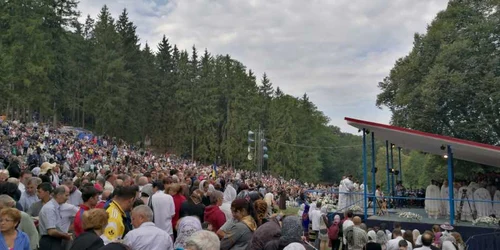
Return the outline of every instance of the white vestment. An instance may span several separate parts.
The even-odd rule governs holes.
[[[339,212],[344,211],[347,203],[347,189],[345,185],[344,184],[344,180],[341,180],[340,184],[339,185],[339,198],[337,206],[337,209]]]
[[[426,188],[426,192],[425,197],[426,198],[425,203],[425,210],[429,217],[437,217],[439,214],[439,209],[441,205],[441,201],[440,200],[436,200],[434,199],[439,199],[441,198],[440,191],[439,187],[435,185],[431,184]]]
[[[496,190],[494,194],[493,202],[494,201],[496,203],[493,203],[493,211],[497,218],[500,218],[500,190]]]
[[[360,199],[361,199],[360,195],[359,184],[357,183],[353,183],[353,187],[354,191],[353,196],[353,205],[357,205],[360,206],[360,201],[361,203]]]
[[[491,197],[489,192],[486,188],[482,188],[482,187],[477,189],[474,193],[475,206],[476,208],[478,218],[479,217],[487,217],[491,215],[493,209],[491,201]],[[489,202],[485,202],[485,200],[487,201]]]
[[[444,184],[441,188],[440,194],[442,199],[444,199],[445,200],[441,200],[440,213],[440,215],[445,216],[449,215],[450,211],[449,202],[449,186],[444,186]]]
[[[354,190],[354,185],[352,181],[350,179],[346,178],[345,180],[344,178],[344,184],[347,190],[348,194],[347,193],[346,207],[348,207],[348,208],[354,205],[355,199],[353,192]]]

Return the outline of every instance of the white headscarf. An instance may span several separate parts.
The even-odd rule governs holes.
[[[417,239],[418,237],[419,235],[420,237],[420,231],[418,229],[414,229],[412,233],[413,237],[413,239]]]
[[[236,198],[237,194],[235,189],[230,185],[228,185],[225,190],[224,193],[223,199],[223,203],[227,203],[231,204]]]
[[[203,187],[205,182],[206,182],[206,180],[202,180],[199,184],[199,190],[201,190],[204,194],[205,192],[205,191]]]
[[[177,230],[178,234],[176,240],[174,244],[174,248],[185,248],[185,244],[191,235],[198,231],[202,230],[201,223],[199,219],[197,217],[193,216],[187,216],[182,218],[181,218],[178,224]]]
[[[375,231],[373,230],[369,230],[367,234],[369,242],[376,242],[377,240],[377,235]]]
[[[292,243],[288,245],[282,250],[306,250],[306,249],[302,244],[298,243]]]

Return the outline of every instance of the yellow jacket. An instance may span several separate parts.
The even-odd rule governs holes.
[[[116,241],[122,240],[125,233],[125,226],[123,221],[126,215],[122,208],[114,201],[112,201],[106,211],[109,217],[107,226],[106,227],[101,238],[102,238],[105,244]]]

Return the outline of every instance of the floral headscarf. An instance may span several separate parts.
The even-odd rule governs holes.
[[[178,234],[176,240],[174,244],[174,249],[181,248],[185,248],[185,244],[191,235],[198,231],[202,230],[201,224],[199,219],[197,217],[193,216],[187,216],[180,219],[177,229]]]

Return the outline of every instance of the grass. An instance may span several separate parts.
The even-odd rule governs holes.
[[[298,211],[299,211],[299,207],[287,207],[287,209],[285,210],[280,210],[280,213],[283,213],[285,215],[297,215]]]

